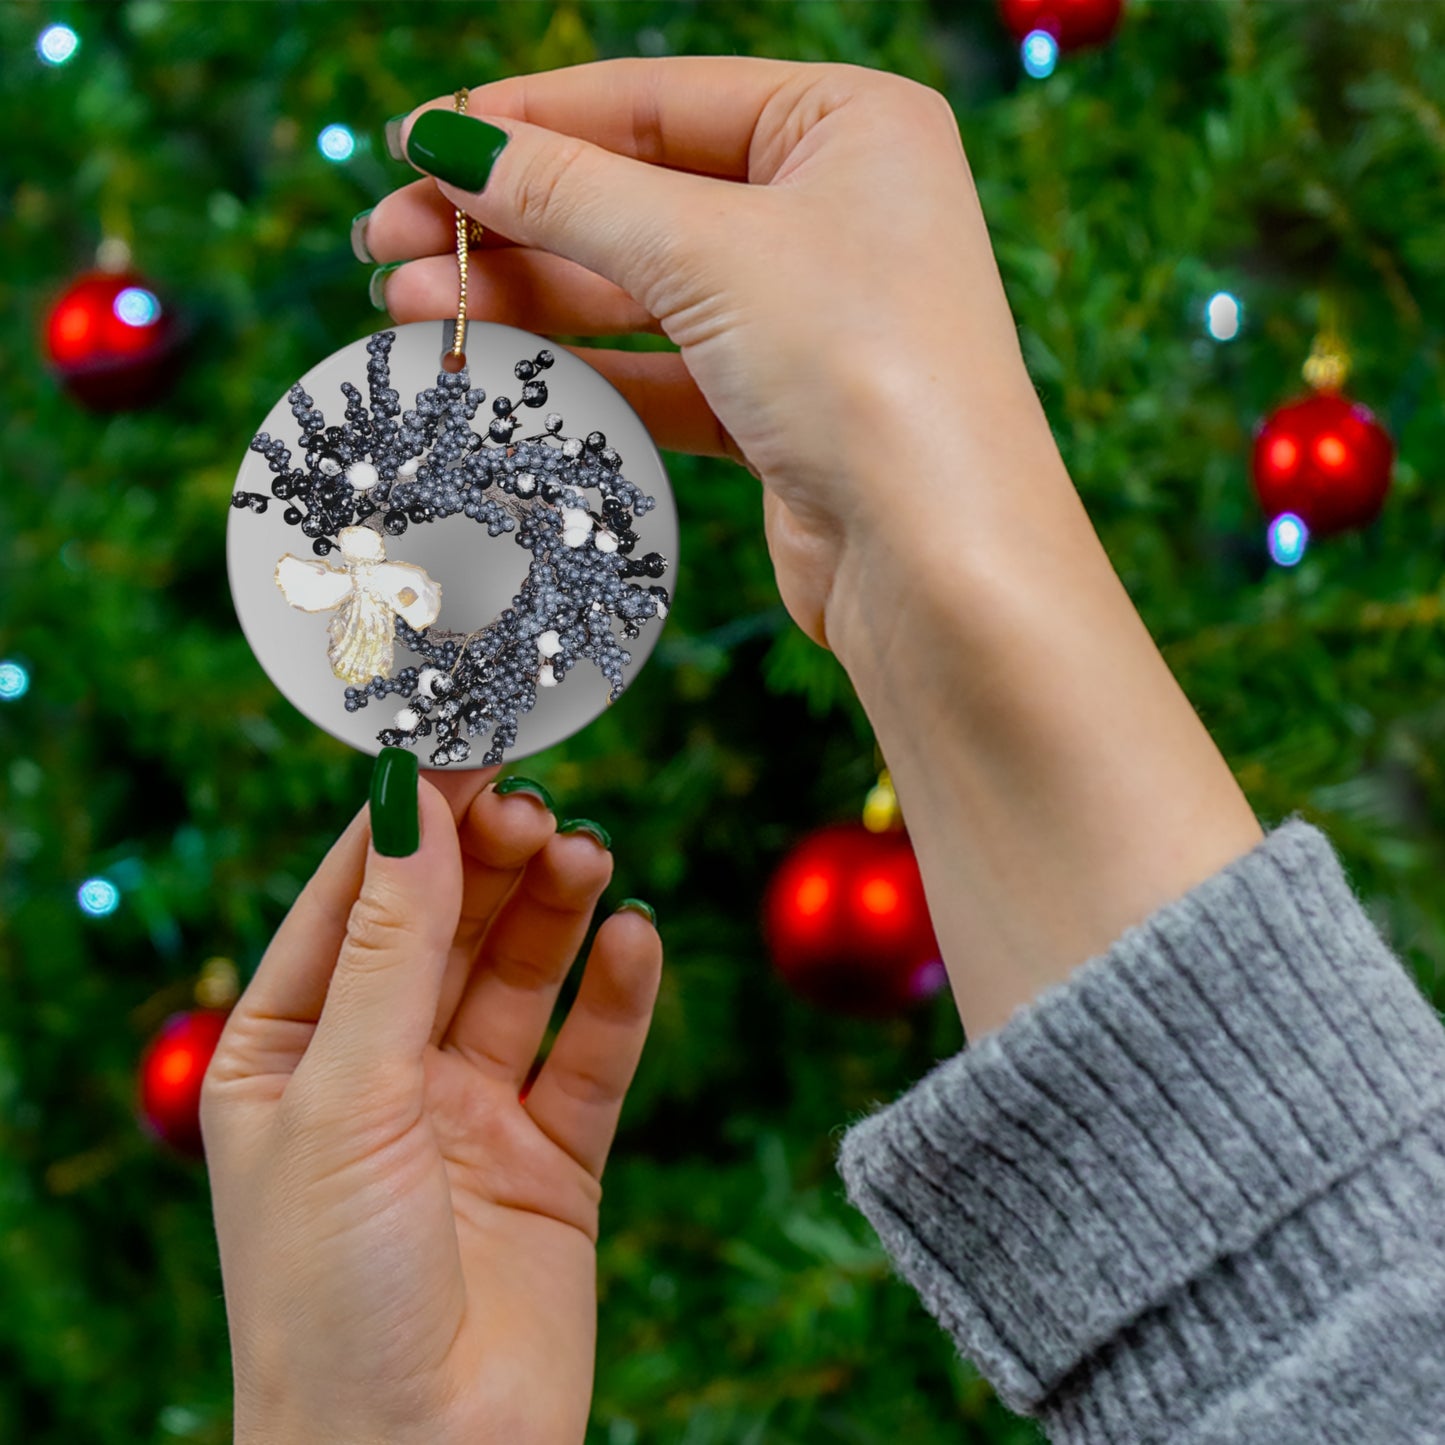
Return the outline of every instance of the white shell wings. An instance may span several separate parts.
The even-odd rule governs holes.
[[[338,606],[350,593],[353,585],[349,570],[333,568],[323,562],[285,554],[276,565],[275,580],[290,606],[311,612],[330,610]]]
[[[416,564],[384,561],[384,540],[370,528],[345,527],[338,538],[346,565],[340,568],[287,553],[275,568],[275,580],[288,604],[309,612],[336,610],[328,626],[328,656],[335,676],[354,684],[366,683],[376,676],[390,677],[394,659],[394,616],[399,613],[413,629],[428,627],[440,614],[441,586]]]

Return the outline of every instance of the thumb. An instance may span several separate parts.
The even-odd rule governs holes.
[[[365,870],[361,890],[351,910],[317,1025],[301,1068],[356,1085],[404,1076],[408,1068],[419,1064],[434,1027],[447,958],[456,935],[463,893],[461,852],[453,812],[443,792],[419,777],[416,753],[389,746],[378,756],[372,782]]]
[[[440,190],[454,206],[515,242],[570,259],[620,286],[655,316],[673,315],[690,301],[687,273],[714,232],[698,224],[726,207],[737,224],[747,224],[735,209],[746,200],[747,187],[643,162],[516,118],[458,113],[442,104],[417,111],[400,129],[401,157],[437,180]],[[737,235],[719,238],[736,245]]]

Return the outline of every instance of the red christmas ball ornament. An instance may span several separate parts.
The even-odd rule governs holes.
[[[179,352],[180,329],[174,316],[147,281],[133,272],[97,270],[82,275],[63,292],[51,309],[45,323],[45,349],[48,360],[72,396],[94,410],[107,411],[136,408],[156,401],[174,378]]]
[[[1270,519],[1289,511],[1300,517],[1314,536],[1328,535],[1368,525],[1378,516],[1388,492],[1395,449],[1390,436],[1368,408],[1332,391],[1320,391],[1277,408],[1259,427],[1252,450],[1252,480],[1260,505]]]
[[[947,979],[929,916],[917,863],[906,833],[899,829],[875,833],[861,824],[841,823],[814,832],[793,849],[773,876],[764,901],[764,932],[776,970],[795,993],[832,1011],[863,1017],[900,1013],[937,993]]]
[[[146,1129],[181,1153],[199,1158],[204,1156],[199,1116],[201,1086],[229,1014],[229,1009],[201,1009],[170,1015],[145,1051],[139,1066],[139,1116]]]
[[[1112,36],[1122,15],[1124,0],[999,0],[999,12],[1003,22],[1015,39],[1021,43],[1032,33],[1041,30],[1053,36],[1062,52],[1105,42]]]

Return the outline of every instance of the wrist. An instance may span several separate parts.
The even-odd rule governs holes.
[[[891,497],[845,545],[825,616],[828,641],[853,681],[888,763],[919,862],[941,950],[968,1035],[987,1032],[1164,903],[1172,901],[1259,841],[1260,827],[1220,753],[1173,677],[1108,560],[1051,439],[1018,405],[984,436],[957,429],[920,434],[885,459],[894,481],[877,474],[860,484],[859,496]],[[921,491],[924,505],[900,505],[899,466],[911,495]]]

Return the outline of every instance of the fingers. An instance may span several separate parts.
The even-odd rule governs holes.
[[[727,457],[758,475],[699,389],[679,352],[642,352],[586,347],[566,347],[601,374],[626,398],[659,448],[698,455]]]
[[[523,792],[503,796],[488,788],[475,794],[459,825],[460,842],[465,859],[462,908],[459,922],[447,966],[431,1038],[438,1046],[449,1027],[491,921],[516,884],[527,864],[545,845],[556,829],[556,816],[539,797]]]
[[[209,1081],[220,1084],[272,1073],[289,1075],[304,1052],[323,1006],[337,955],[345,937],[348,917],[362,886],[369,840],[368,805],[362,804],[289,908],[251,979],[232,1010],[207,1076]]]
[[[409,856],[386,856],[368,842],[361,890],[347,916],[346,927],[313,1038],[295,1075],[325,1076],[328,1088],[359,1091],[375,1081],[390,1082],[420,1075],[422,1056],[434,1023],[444,971],[457,928],[463,893],[462,864],[455,821],[447,798],[426,779],[417,778],[420,844]]]
[[[705,285],[709,247],[735,244],[750,231],[748,207],[764,199],[762,193],[724,181],[666,169],[611,152],[588,142],[510,117],[487,118],[474,109],[466,116],[445,114],[447,124],[458,129],[446,139],[447,169],[475,177],[477,164],[488,163],[496,145],[492,120],[500,120],[509,137],[491,165],[483,190],[477,193],[448,183],[438,159],[431,170],[440,190],[455,206],[522,245],[565,257],[620,287],[661,320],[692,305]],[[402,123],[403,148],[421,112]],[[727,234],[715,219],[725,213],[737,234]]]
[[[459,1052],[484,1072],[519,1088],[542,1043],[561,983],[582,945],[597,901],[611,878],[613,855],[586,833],[554,834],[532,861],[490,927],[440,1046]]]
[[[392,192],[377,203],[367,216],[364,233],[365,249],[376,263],[382,263],[453,252],[456,244],[456,208],[440,192],[431,177],[425,177]],[[494,231],[486,230],[481,243],[469,243],[470,251],[510,247],[514,242]]]
[[[599,1180],[615,1134],[624,1096],[633,1078],[643,1050],[661,978],[663,946],[655,927],[640,914],[630,910],[612,915],[598,930],[575,1001],[523,1106],[543,1131]]]
[[[471,769],[420,769],[420,774],[448,800],[459,832],[463,825],[463,821],[477,796],[491,784],[501,770],[501,764]]]
[[[470,254],[468,270],[468,313],[473,318],[529,329],[545,334],[598,335],[662,332],[659,322],[622,289],[569,260],[531,249],[510,247]],[[410,261],[384,276],[385,309],[396,322],[439,318],[456,314],[459,289],[458,263],[453,252]]]
[[[767,111],[815,80],[818,68],[781,60],[733,56],[685,56],[613,59],[505,78],[470,90],[469,113],[514,118],[650,164],[734,180],[760,179],[749,174],[753,141]],[[451,107],[451,99],[440,99],[430,104]]]

